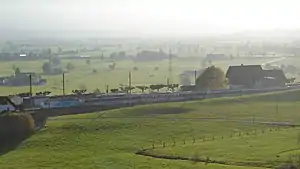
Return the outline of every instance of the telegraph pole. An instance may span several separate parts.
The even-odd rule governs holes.
[[[29,90],[30,94],[30,98],[31,97],[33,96],[32,92],[33,94],[32,87],[32,75],[30,73],[29,78],[30,92]]]
[[[197,75],[197,70],[195,70],[194,75],[195,85],[196,87]]]
[[[63,72],[62,77],[62,86],[63,94],[65,97],[65,74]]]
[[[169,51],[169,76],[168,78],[169,80],[168,79],[169,83],[170,84],[174,83],[172,81],[172,57],[171,48]]]
[[[132,94],[131,90],[132,82],[131,71],[129,71],[129,80],[128,78],[129,82],[128,80],[129,86],[129,96],[130,102],[129,100],[130,106],[131,108],[131,94]]]
[[[131,88],[132,84],[130,83],[132,83],[131,79],[132,81],[131,77],[132,79],[131,75],[131,71],[129,71],[129,82],[128,80],[129,86],[129,91],[131,95]]]
[[[106,94],[110,93],[109,92],[109,85],[106,85]]]

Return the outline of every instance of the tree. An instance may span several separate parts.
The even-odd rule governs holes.
[[[214,66],[209,66],[211,67],[206,68],[202,74],[197,78],[196,83],[196,88],[199,90],[212,90],[225,88],[226,84],[226,81],[224,72],[219,68]]]
[[[114,63],[110,65],[109,64],[109,68],[112,70],[114,70],[116,66],[116,63]]]
[[[46,74],[50,74],[52,69],[51,66],[52,65],[48,62],[45,62],[42,67],[44,73]]]
[[[136,67],[133,67],[133,70],[136,71],[138,70],[138,67],[134,66]]]
[[[143,94],[145,90],[149,89],[149,87],[147,86],[136,86],[136,88],[142,91]]]
[[[50,60],[51,64],[55,65],[56,66],[61,64],[61,62],[60,58],[56,57],[51,57]]]
[[[287,79],[287,83],[294,83],[296,79],[294,76],[293,78],[291,78]]]
[[[169,84],[171,85],[167,85],[168,89],[171,89],[173,93],[175,89],[179,87],[179,84]]]
[[[163,84],[157,84],[155,85],[150,85],[150,89],[153,90],[157,90],[158,93],[159,91],[160,90],[165,87],[167,86]]]
[[[58,47],[57,52],[59,54],[63,53],[62,52],[62,48],[60,47]]]
[[[46,96],[51,94],[51,92],[49,91],[44,91],[43,94],[44,95]]]
[[[115,93],[119,92],[119,89],[110,89],[111,93]]]
[[[85,93],[86,92],[88,91],[85,89],[74,89],[76,90],[72,90],[72,93],[80,95]]]
[[[66,64],[66,69],[69,71],[73,70],[74,68],[75,70],[75,66],[70,62],[68,62],[67,66]]]
[[[97,73],[97,70],[95,69],[93,69],[93,73]]]
[[[90,59],[87,59],[86,62],[87,65],[90,65]]]
[[[285,68],[285,72],[288,73],[292,74],[296,74],[298,70],[297,67],[296,67],[293,65],[289,65]]]
[[[51,94],[51,92],[49,91],[46,91],[42,92],[37,92],[36,95],[39,96],[47,96]]]
[[[136,88],[132,86],[131,87],[127,86],[122,86],[120,87],[119,87],[121,91],[128,93],[132,90]]]
[[[15,71],[15,76],[19,75],[21,72],[22,71],[18,68],[16,68]]]
[[[98,89],[95,89],[93,93],[96,94],[101,94],[101,93],[100,89],[96,88]]]

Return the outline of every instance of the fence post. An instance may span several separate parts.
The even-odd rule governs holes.
[[[165,148],[166,144],[165,146],[165,142],[163,142],[163,148]]]
[[[152,145],[152,149],[155,149],[155,145],[153,141]]]
[[[186,143],[184,138],[183,144],[185,145]]]

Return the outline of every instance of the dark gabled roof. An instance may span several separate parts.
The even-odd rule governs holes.
[[[262,70],[263,72],[261,65],[240,65],[238,66],[230,66],[227,71],[226,74],[226,78],[227,78],[235,76],[241,77],[246,75],[254,77],[258,77],[262,76]]]
[[[280,80],[285,82],[287,79],[283,71],[284,70],[278,69],[275,69],[271,70],[263,70],[263,73],[264,77],[271,77],[275,79]]]

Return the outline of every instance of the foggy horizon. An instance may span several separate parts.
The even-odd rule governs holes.
[[[289,0],[285,1],[281,0],[267,1],[251,0],[229,0],[225,1],[217,0],[208,1],[200,0],[184,0],[172,1],[166,0],[162,1],[154,0],[146,0],[142,2],[135,0],[102,0],[98,1],[94,0],[81,0],[73,2],[69,0],[61,1],[45,1],[29,0],[25,1],[19,0],[13,0],[6,2],[3,1],[0,7],[0,17],[1,25],[0,30],[13,32],[24,31],[51,32],[58,32],[62,33],[67,31],[76,32],[82,32],[87,31],[105,33],[110,32],[119,34],[146,35],[168,35],[189,36],[213,34],[229,34],[242,32],[269,31],[291,31],[300,30],[300,23],[296,20],[300,15],[297,11],[297,7],[300,3],[294,0]]]

